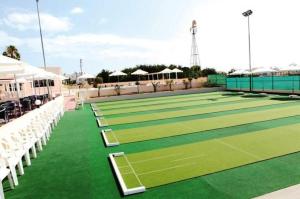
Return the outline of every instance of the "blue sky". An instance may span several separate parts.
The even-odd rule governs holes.
[[[199,27],[197,38],[199,47],[201,66],[206,67],[213,67],[221,71],[226,71],[232,68],[247,68],[247,28],[246,20],[241,14],[242,10],[253,9],[254,13],[251,19],[252,35],[253,64],[255,67],[287,65],[294,62],[300,64],[299,48],[300,44],[300,34],[298,10],[300,4],[295,0],[209,0],[147,0],[65,0],[61,1],[45,0],[40,0],[40,8],[42,19],[42,23],[45,40],[45,48],[48,66],[61,66],[64,72],[70,73],[79,70],[79,58],[83,59],[84,71],[95,74],[103,69],[115,70],[138,64],[177,64],[189,66],[189,62],[191,39],[189,28],[193,19],[197,20]],[[35,66],[40,66],[42,63],[41,50],[37,25],[35,0],[1,0],[0,15],[0,49],[4,50],[5,46],[13,44],[20,50],[23,60]]]

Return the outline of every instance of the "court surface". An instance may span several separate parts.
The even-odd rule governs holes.
[[[217,92],[213,93],[131,100],[95,104],[100,108],[99,113],[103,114],[103,118],[109,126],[102,129],[113,129],[104,133],[108,143],[119,143],[120,145],[115,147],[112,152],[125,152],[124,155],[113,157],[128,189],[143,186],[150,188],[206,175],[271,159],[300,151],[300,135],[298,119],[300,115],[300,101],[274,95],[265,96],[257,95],[231,95],[227,93]],[[132,148],[139,143],[157,140],[161,143],[171,143],[175,136],[179,143],[156,149],[152,146],[148,150],[136,152],[132,150],[128,152],[122,150],[120,146],[130,144]],[[192,140],[203,134],[204,139]]]

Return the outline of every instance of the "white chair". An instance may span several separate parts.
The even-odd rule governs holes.
[[[23,166],[22,161],[23,160],[17,157],[13,154],[7,154],[1,147],[0,149],[0,162],[2,162],[5,166],[6,169],[7,167],[10,171],[13,181],[13,182],[16,187],[19,183],[18,184],[18,179],[16,171],[16,169],[14,168],[18,167],[19,174],[22,175],[24,174]]]
[[[2,165],[0,165],[0,181],[1,179],[0,186],[0,199],[4,199],[5,198],[4,195],[3,187],[2,182],[6,177],[8,178],[11,189],[14,189],[14,186],[11,174],[9,169],[6,168]]]

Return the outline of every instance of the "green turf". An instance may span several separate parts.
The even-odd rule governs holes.
[[[181,135],[213,129],[223,128],[250,123],[261,122],[259,121],[269,120],[286,117],[298,115],[300,114],[300,103],[294,103],[294,106],[275,108],[270,110],[262,111],[256,111],[247,113],[243,113],[203,119],[198,119],[190,121],[186,121],[175,123],[135,128],[132,129],[116,130],[106,133],[109,142],[115,142],[115,136],[120,143],[125,143],[141,141],[152,139],[156,139],[170,136]]]
[[[219,98],[211,99],[213,98],[200,100],[193,101],[189,101],[177,102],[165,104],[161,104],[153,106],[143,106],[133,107],[118,109],[109,110],[105,111],[100,111],[105,115],[117,114],[126,113],[137,112],[142,111],[157,110],[170,108],[185,107],[197,105],[214,104],[222,102],[230,102],[240,100],[242,99],[239,97],[227,97],[223,98]],[[246,98],[243,100],[247,100]]]
[[[198,133],[153,140],[145,142],[130,143],[125,145],[121,145],[115,148],[105,148],[99,134],[99,130],[92,112],[87,105],[83,110],[66,113],[55,129],[49,142],[42,152],[38,154],[38,158],[32,161],[32,166],[25,169],[25,175],[19,178],[21,184],[13,190],[10,190],[6,181],[5,186],[5,194],[7,199],[39,198],[40,199],[57,199],[80,198],[111,199],[122,198],[115,179],[112,174],[107,155],[112,152],[123,151],[127,154],[174,146],[221,137],[229,135],[237,135],[249,131],[254,131],[276,126],[289,125],[299,122],[299,117],[293,117],[238,126],[216,130],[212,130],[214,133]],[[286,156],[245,166],[238,168],[208,175],[162,186],[147,190],[145,193],[132,196],[128,198],[146,198],[150,199],[155,198],[199,198],[222,199],[243,199],[250,198],[300,183],[300,152]]]
[[[162,102],[175,100],[175,101],[183,99],[194,98],[200,97],[203,98],[220,96],[226,93],[222,92],[212,92],[210,93],[202,93],[182,95],[169,96],[157,97],[150,98],[136,99],[125,100],[121,100],[110,102],[106,102],[96,103],[95,105],[105,109],[108,108],[114,108],[120,106],[126,105],[131,106],[131,104],[136,104],[141,105],[147,103],[157,103],[157,101]]]
[[[106,106],[101,106],[101,104],[96,105],[103,111],[103,112],[118,109],[125,109],[143,106],[143,107],[160,105],[161,104],[178,103],[190,101],[190,102],[195,101],[203,100],[216,99],[228,98],[228,97],[218,93],[218,94],[211,95],[207,95],[203,96],[202,95],[186,97],[185,98],[175,99],[161,100],[157,100],[149,102],[141,102],[139,101],[133,102],[129,104],[128,103],[122,104],[113,105],[108,107]]]
[[[186,121],[190,121],[198,119],[203,119],[222,116],[236,114],[251,112],[260,111],[265,111],[270,110],[274,108],[278,108],[285,107],[293,106],[296,104],[292,103],[286,103],[282,104],[277,104],[265,106],[255,107],[252,108],[238,109],[233,110],[216,112],[201,114],[187,116],[179,117],[168,118],[159,120],[153,120],[141,122],[129,123],[117,125],[110,125],[111,128],[115,130],[121,130],[135,128],[150,126],[153,126],[165,124],[176,123]]]
[[[216,112],[233,110],[238,109],[257,107],[277,104],[288,103],[283,101],[268,100],[252,101],[246,101],[243,103],[239,103],[224,105],[224,104],[206,107],[196,107],[193,109],[181,110],[177,111],[163,112],[140,115],[127,116],[127,117],[110,118],[108,121],[109,125],[121,124],[139,122],[147,121],[152,120],[157,120],[175,117],[179,117],[192,115],[209,113]]]
[[[237,167],[244,165],[249,164],[300,151],[300,123],[294,125],[279,127],[235,136],[231,136],[217,139],[174,147],[133,154],[125,155],[132,166],[133,170],[128,170],[128,163],[119,161],[120,170],[125,182],[131,185],[138,179],[132,178],[133,174],[148,188],[158,186],[212,173]]]

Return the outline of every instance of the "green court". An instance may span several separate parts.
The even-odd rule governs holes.
[[[113,146],[110,154],[114,172],[119,173],[118,181],[127,188],[122,189],[130,192],[145,187],[146,189],[206,175],[234,168],[238,169],[243,166],[260,162],[300,151],[300,136],[298,120],[300,116],[300,100],[292,100],[286,96],[249,94],[238,95],[220,92],[144,99],[127,100],[94,104],[99,108],[98,113],[104,114],[101,119],[109,125],[101,129],[104,142],[108,146]],[[164,143],[165,147],[155,148],[146,144],[154,142]],[[121,150],[128,144],[132,149],[128,152]],[[137,148],[140,144],[146,146],[147,150],[142,151]],[[178,140],[175,145],[172,140]]]
[[[128,187],[137,187],[141,184],[148,188],[154,187],[195,177],[201,176],[220,171],[253,163],[264,160],[300,151],[300,124],[269,129],[241,135],[228,137],[174,147],[146,152],[136,153],[121,156],[116,158],[117,163],[125,182]]]

